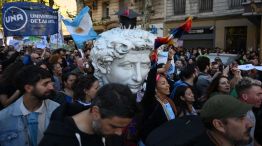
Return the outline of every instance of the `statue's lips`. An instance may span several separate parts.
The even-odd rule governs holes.
[[[141,85],[142,84],[128,84],[128,88],[129,87],[133,89],[139,88]]]

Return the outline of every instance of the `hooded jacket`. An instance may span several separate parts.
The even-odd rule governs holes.
[[[89,107],[78,105],[80,104],[64,104],[55,110],[52,115],[50,123],[45,133],[43,138],[40,143],[39,146],[104,146],[104,145],[102,141],[102,137],[98,135],[93,135],[87,134],[79,130],[77,126],[72,117],[72,116],[77,114],[83,111],[88,109]]]

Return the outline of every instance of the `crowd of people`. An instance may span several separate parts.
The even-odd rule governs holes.
[[[144,82],[145,86],[134,94],[134,90],[124,84],[111,83],[101,86],[95,72],[90,55],[93,44],[88,42],[82,52],[75,50],[69,51],[61,48],[56,50],[40,49],[26,46],[19,52],[15,50],[13,46],[0,47],[0,146],[34,146],[38,145],[43,146],[85,146],[100,146],[104,145],[111,146],[144,146],[158,145],[152,143],[151,133],[160,128],[166,123],[187,117],[201,118],[203,131],[200,135],[195,135],[191,139],[175,144],[184,145],[210,146],[214,145],[227,146],[242,145],[257,146],[262,145],[262,83],[261,71],[254,69],[246,71],[239,70],[238,65],[247,64],[260,65],[258,53],[254,51],[239,53],[239,58],[230,64],[226,66],[218,56],[213,62],[207,56],[209,50],[200,48],[187,49],[170,46],[166,47],[168,54],[166,63],[156,63],[150,55],[151,67]],[[174,144],[178,138],[173,139],[167,137],[163,140]],[[223,53],[220,49],[216,48],[215,53]],[[159,146],[164,142],[159,142]],[[162,137],[160,133],[158,138]]]

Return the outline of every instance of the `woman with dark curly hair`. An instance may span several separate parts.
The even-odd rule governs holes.
[[[207,99],[215,95],[220,94],[225,94],[229,95],[231,90],[230,84],[228,78],[222,74],[219,74],[218,76],[213,79],[208,88],[207,91],[206,99]]]
[[[87,76],[79,78],[74,84],[73,87],[73,97],[76,102],[81,104],[85,106],[86,106],[90,105],[93,98],[95,98],[95,95],[99,88],[99,82],[97,78],[93,76],[89,75],[91,76]]]
[[[22,61],[19,60],[11,64],[4,70],[0,79],[0,110],[1,110],[14,102],[19,98],[22,93],[21,92],[21,91],[16,88],[16,83],[15,85],[14,77],[18,70],[20,70],[24,65]]]

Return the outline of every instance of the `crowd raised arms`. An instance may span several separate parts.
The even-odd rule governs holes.
[[[167,46],[157,53],[166,52],[165,62],[150,66],[152,50],[126,50],[122,57],[108,56],[99,51],[100,47],[99,40],[91,46],[89,41],[83,50],[84,57],[76,49],[70,50],[61,49],[53,50],[49,48],[42,49],[29,46],[24,46],[22,50],[17,51],[11,46],[1,46],[0,63],[0,105],[1,125],[0,136],[11,135],[10,130],[17,135],[25,134],[29,137],[15,136],[11,139],[1,139],[0,145],[5,146],[17,144],[30,145],[79,145],[114,145],[118,143],[123,146],[127,143],[150,146],[153,142],[150,133],[164,125],[182,118],[195,118],[202,119],[202,128],[203,132],[198,140],[194,137],[190,138],[196,141],[195,145],[217,145],[260,144],[262,91],[261,84],[261,70],[254,68],[244,70],[242,65],[249,64],[256,66],[261,66],[256,52],[247,52],[239,53],[237,59],[229,64],[223,64],[228,61],[219,58],[219,53],[228,54],[219,49],[195,48],[188,49],[179,47]],[[15,109],[14,114],[23,117],[21,122],[26,125],[20,133],[16,127],[17,123],[12,120],[14,116],[8,112]],[[242,125],[238,125],[239,132],[232,132],[230,127],[235,127],[234,123],[241,120]],[[66,119],[65,127],[51,124]],[[227,113],[230,109],[228,102],[240,112],[235,111],[231,114]],[[214,60],[210,60],[208,51],[218,54]],[[176,144],[176,139],[165,139],[164,135],[159,137]],[[214,111],[211,107],[221,106],[221,111]],[[73,139],[58,142],[57,139],[64,139],[69,136]],[[132,98],[131,106],[125,103]],[[187,140],[181,145],[190,145]],[[2,123],[12,119],[7,125]],[[103,141],[102,135],[108,135]],[[141,107],[141,110],[137,110],[137,106]],[[79,121],[86,120],[86,124]],[[110,99],[101,99],[105,96]],[[93,138],[94,133],[99,135]],[[116,111],[110,111],[112,107]],[[52,135],[57,132],[58,136]],[[122,51],[126,49],[119,47]],[[240,136],[242,131],[246,132]],[[106,35],[103,39],[107,40]]]
[[[139,14],[130,8],[127,0],[124,9],[118,11],[119,27],[111,28],[99,34],[95,32],[91,16],[93,8],[86,6],[72,19],[59,19],[61,15],[58,10],[40,3],[24,2],[12,2],[3,4],[3,31],[0,35],[4,37],[4,45],[0,47],[0,146],[262,146],[262,62],[258,55],[259,49],[221,48],[206,48],[199,46],[192,48],[186,48],[182,46],[192,46],[191,41],[182,41],[185,33],[192,35],[191,27],[194,17],[189,15],[180,26],[170,29],[168,36],[159,37],[154,27],[150,33],[146,28],[140,28],[136,26]],[[64,40],[59,26],[63,22],[71,36],[72,40]],[[148,27],[149,22],[145,20],[138,23],[143,27]],[[97,1],[92,3],[97,6]],[[147,0],[145,4],[151,3]]]

